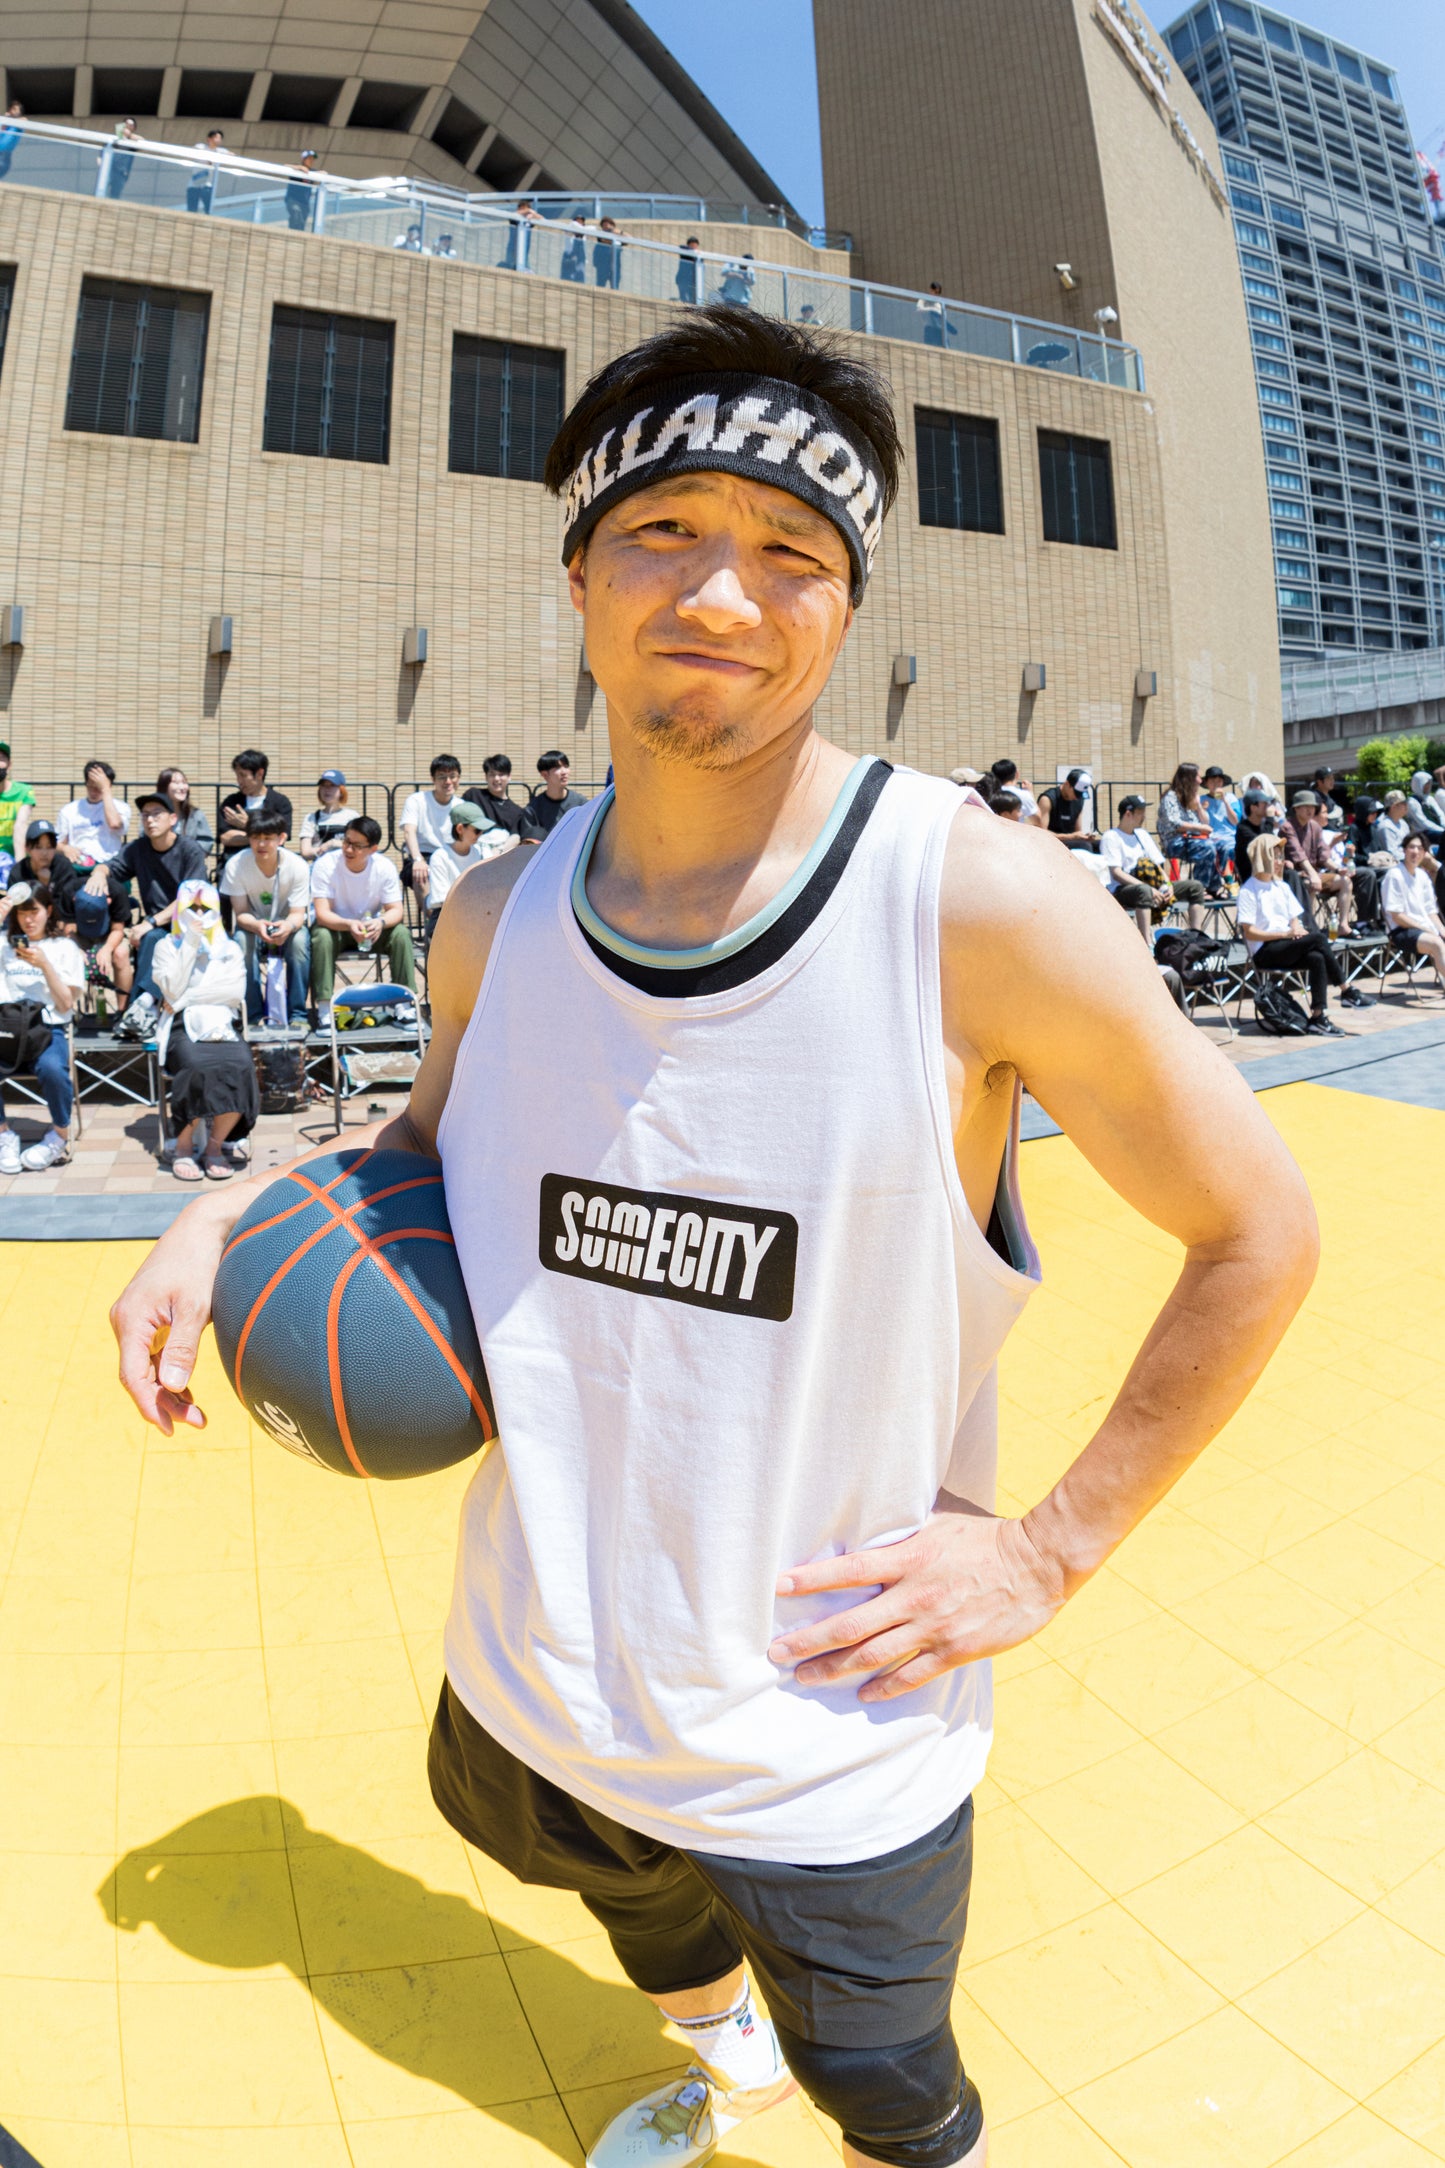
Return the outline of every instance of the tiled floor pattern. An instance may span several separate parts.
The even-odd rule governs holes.
[[[614,2108],[680,2059],[575,1900],[518,1886],[447,1832],[425,1790],[424,1753],[462,1473],[386,1487],[329,1479],[251,1434],[207,1351],[203,1389],[213,1423],[201,1444],[143,1436],[115,1389],[103,1311],[139,1251],[127,1245],[0,1246],[0,2120],[46,2168],[548,2168],[572,2162]],[[1419,1181],[1445,1150],[1442,1114],[1304,1083],[1264,1100],[1316,1182],[1328,1246],[1316,1293],[1256,1394],[1176,1493],[1040,1640],[1000,1664],[999,1746],[979,1810],[975,1896],[956,2019],[994,2127],[994,2168],[1422,2168],[1445,2159],[1445,1481],[1440,1441],[1444,1272]],[[1063,1139],[1026,1147],[1024,1177],[1048,1277],[1006,1357],[1003,1469],[1008,1509],[1036,1498],[1090,1432],[1171,1278],[1172,1246],[1110,1196]],[[719,2168],[828,2168],[837,2136],[797,2100],[741,2131]]]

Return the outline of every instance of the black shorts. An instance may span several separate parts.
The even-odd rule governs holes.
[[[805,1866],[684,1851],[634,1831],[580,1802],[524,1765],[480,1727],[445,1681],[429,1746],[428,1772],[436,1805],[461,1836],[524,1881],[573,1890],[608,1932],[623,1968],[637,1987],[655,1996],[711,1984],[746,1958],[775,2022],[802,2040],[836,2048],[875,2049],[914,2043],[945,2028],[966,1926],[972,1863],[972,1799],[966,1799],[934,1831],[890,1853],[843,1865]]]
[[[1414,955],[1418,952],[1422,929],[1415,927],[1398,927],[1390,929],[1389,938],[1390,945],[1398,952],[1407,955]]]

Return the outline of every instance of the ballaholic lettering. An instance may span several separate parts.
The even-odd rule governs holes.
[[[791,1214],[679,1193],[636,1191],[585,1179],[546,1174],[540,1188],[539,1261],[548,1270],[625,1291],[733,1314],[781,1321],[790,1317],[793,1303],[799,1225]]]

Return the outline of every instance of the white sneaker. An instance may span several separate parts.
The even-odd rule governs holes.
[[[729,2091],[721,2088],[702,2066],[693,2065],[686,2074],[634,2103],[611,2121],[586,2155],[586,2168],[687,2168],[710,2160],[724,2138],[742,2122],[793,2095],[798,2083],[783,2065],[774,2079],[760,2088]]]
[[[67,1142],[48,1133],[41,1142],[25,1150],[21,1156],[21,1166],[28,1171],[42,1172],[67,1161],[69,1157],[69,1147]]]
[[[0,1137],[0,1177],[17,1175],[21,1170],[21,1148],[18,1135],[13,1130],[6,1130]]]

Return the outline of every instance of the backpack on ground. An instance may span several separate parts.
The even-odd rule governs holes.
[[[51,1028],[44,1020],[43,1005],[28,1001],[0,1001],[0,1077],[9,1076],[34,1067],[50,1044]]]
[[[298,1043],[269,1043],[254,1043],[252,1049],[260,1093],[260,1106],[262,1114],[290,1114],[300,1111],[306,1103],[306,1078],[303,1047]]]
[[[1157,937],[1154,944],[1155,962],[1177,972],[1186,987],[1197,987],[1209,977],[1212,964],[1225,953],[1226,944],[1194,930],[1165,932]]]
[[[1265,977],[1258,982],[1254,996],[1255,1017],[1260,1030],[1270,1036],[1302,1036],[1308,1033],[1309,1018],[1305,1010],[1282,986]]]

